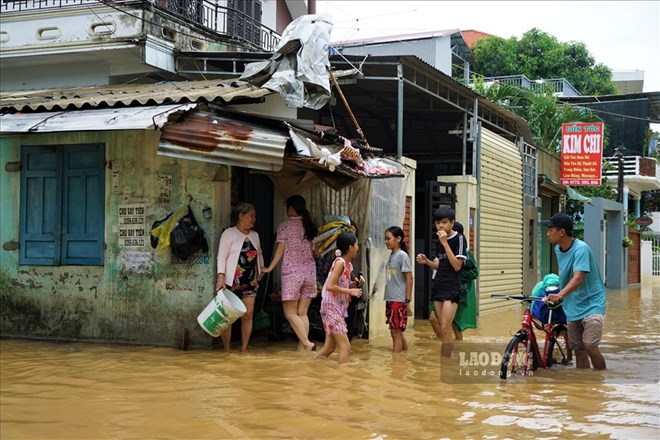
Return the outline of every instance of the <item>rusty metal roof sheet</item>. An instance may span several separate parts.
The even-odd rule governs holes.
[[[168,82],[149,84],[119,85],[77,88],[0,92],[0,113],[77,110],[95,108],[122,107],[199,102],[212,103],[227,103],[239,98],[261,98],[274,92],[270,90],[253,86],[246,82],[235,80],[208,80],[204,81]]]
[[[220,117],[212,113],[201,111],[194,111],[186,113],[179,121],[166,124],[163,130],[158,148],[157,154],[179,158],[223,164],[267,171],[278,171],[282,169],[284,150],[289,137],[287,133],[242,121]]]

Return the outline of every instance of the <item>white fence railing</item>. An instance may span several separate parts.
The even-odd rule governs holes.
[[[660,235],[654,235],[650,240],[652,243],[652,270],[653,276],[660,276]],[[644,239],[649,240],[649,237]]]

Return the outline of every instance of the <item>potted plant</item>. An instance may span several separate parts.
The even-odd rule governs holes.
[[[622,243],[623,247],[628,247],[633,245],[634,243],[632,239],[626,236],[625,238],[624,236]]]

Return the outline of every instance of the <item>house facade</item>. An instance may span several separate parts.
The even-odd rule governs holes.
[[[225,82],[213,89],[210,84],[182,83],[164,94],[160,85],[131,86],[135,95],[150,94],[156,105],[122,107],[129,90],[117,87],[77,89],[75,97],[67,99],[34,98],[37,103],[58,106],[50,111],[0,115],[1,134],[0,139],[2,223],[0,258],[3,308],[0,331],[8,336],[157,344],[209,346],[211,340],[196,323],[195,318],[212,297],[216,274],[216,251],[220,235],[231,224],[229,215],[232,205],[243,201],[255,204],[259,221],[254,229],[260,234],[267,262],[273,251],[277,224],[285,218],[283,199],[296,192],[306,197],[318,223],[322,223],[326,215],[347,215],[357,223],[365,253],[356,266],[371,280],[377,278],[387,251],[376,243],[368,252],[372,225],[403,224],[405,215],[414,216],[404,201],[414,198],[414,161],[399,160],[396,176],[360,174],[342,166],[332,172],[312,158],[288,157],[284,150],[293,135],[279,122],[261,112],[257,103],[249,114],[233,108],[231,116],[210,111],[205,101],[228,95],[240,101],[265,97],[271,111],[279,106],[283,115],[286,108],[277,94],[245,85],[239,94],[233,81]],[[206,235],[207,248],[184,260],[174,257],[170,246],[155,246],[150,235],[154,223],[187,206]],[[364,337],[373,337],[386,331],[380,315],[363,313]],[[103,108],[92,108],[88,97],[104,95]],[[381,303],[376,295],[364,299],[368,302]],[[79,110],[63,111],[61,107],[80,106]],[[204,90],[202,97],[196,96],[195,87]],[[180,137],[183,132],[197,134]]]
[[[190,150],[181,158],[163,143],[162,134],[189,112],[210,111],[213,119],[229,107],[280,119],[311,120],[315,125],[335,127],[339,133],[356,133],[348,107],[333,103],[322,110],[290,110],[270,92],[233,81],[208,80],[149,84],[164,78],[172,79],[209,74],[217,66],[215,79],[230,75],[260,55],[247,51],[255,45],[244,38],[223,36],[205,46],[190,42],[170,51],[148,49],[149,36],[160,39],[164,27],[155,27],[141,40],[135,67],[119,62],[98,72],[92,69],[80,85],[97,87],[71,88],[70,69],[44,79],[32,78],[18,46],[2,53],[13,63],[3,65],[3,113],[24,112],[1,122],[2,236],[3,334],[164,344],[188,340],[201,346],[209,341],[195,324],[194,316],[211,299],[214,276],[214,251],[222,229],[228,226],[228,208],[236,201],[251,201],[257,205],[259,234],[270,238],[284,214],[279,207],[287,176],[298,186],[312,175],[325,184],[299,188],[321,217],[338,210],[361,219],[366,240],[376,242],[359,263],[369,270],[370,310],[366,318],[370,337],[383,334],[379,275],[388,255],[381,244],[383,223],[408,225],[412,252],[432,252],[430,211],[443,203],[454,207],[480,262],[480,306],[483,312],[507,305],[490,300],[490,293],[521,293],[536,281],[537,267],[527,250],[536,240],[525,231],[534,230],[538,215],[532,206],[536,196],[536,153],[525,122],[463,86],[416,56],[372,56],[360,67],[362,75],[338,77],[338,83],[366,135],[350,140],[365,148],[372,145],[397,158],[405,179],[368,179],[368,189],[356,189],[365,180],[349,173],[349,184],[315,166],[300,174],[309,163],[290,168],[295,161],[280,160],[290,136],[265,129],[272,126],[262,119],[249,151],[262,154],[265,141],[274,152],[258,159],[248,154],[249,166],[227,153],[215,162],[190,160]],[[145,236],[154,222],[188,204],[209,240],[209,253],[184,262],[151,248]],[[133,5],[142,11],[169,17],[171,2],[119,2],[120,7]],[[421,317],[428,294],[428,272],[417,275],[416,307]],[[332,57],[333,69],[354,70],[362,56]],[[2,31],[15,41],[16,29],[5,27],[6,16],[18,23],[16,14],[51,14],[41,11],[2,12]],[[174,17],[204,34],[207,26],[198,26],[189,18]],[[182,72],[182,53],[187,57],[186,65],[200,66],[194,73]],[[371,205],[377,194],[390,195],[376,208]],[[156,18],[133,21],[134,26],[151,26]],[[81,69],[76,50],[69,67]],[[194,34],[181,30],[173,37],[193,38]],[[34,60],[53,61],[46,53]],[[25,15],[26,23],[34,22],[34,15]],[[205,22],[206,13],[192,16]]]
[[[307,13],[314,3],[301,10],[301,2],[230,2],[222,4],[195,3],[200,9],[180,9],[190,2],[124,2],[88,5],[81,1],[68,8],[57,8],[59,2],[42,2],[29,9],[2,10],[3,49],[3,72],[0,146],[2,193],[2,315],[0,332],[9,336],[177,345],[209,345],[210,338],[196,325],[195,318],[212,297],[215,277],[215,251],[221,232],[229,226],[230,207],[243,200],[255,204],[260,219],[255,229],[261,234],[266,261],[271,257],[277,224],[286,217],[281,201],[293,190],[306,196],[319,224],[327,214],[345,214],[357,221],[365,251],[368,247],[370,223],[406,224],[412,237],[410,201],[414,199],[414,162],[401,157],[398,162],[371,162],[398,172],[389,183],[377,172],[352,171],[342,164],[332,173],[317,160],[285,157],[285,146],[291,145],[293,133],[285,124],[292,124],[312,138],[320,137],[314,124],[297,120],[297,111],[286,106],[279,95],[244,81],[230,80],[172,81],[186,76],[177,72],[177,54],[186,49],[198,55],[210,47],[230,54],[272,49],[268,39],[250,39],[231,30],[209,27],[208,12],[231,14],[232,6],[261,5],[271,13],[261,21],[283,29],[296,13]],[[173,256],[169,247],[152,246],[150,232],[154,223],[187,205],[206,235],[208,250],[183,261]],[[366,313],[371,296],[362,305],[362,337],[373,336],[385,331],[380,315]],[[384,252],[374,246],[371,259],[364,258],[357,265],[369,279],[381,269]],[[94,41],[80,21],[87,11],[87,20],[101,18],[108,31]],[[53,63],[53,76],[31,76],[26,59],[33,56],[32,65]],[[21,44],[18,37],[36,27],[38,32],[50,32],[54,38]],[[163,51],[151,51],[150,40],[168,36],[173,38]],[[78,52],[99,65],[82,72]],[[81,35],[67,35],[66,15],[73,30],[83,28]],[[202,43],[210,28],[213,34],[207,47],[193,39],[198,36]],[[51,53],[68,52],[55,63]],[[74,41],[80,42],[79,50],[66,51]],[[176,24],[183,26],[161,36]],[[372,197],[381,202],[372,208]],[[167,77],[168,83],[153,83]]]
[[[283,30],[293,19],[315,11],[315,0],[303,1],[269,0],[136,0],[104,2],[94,0],[9,1],[0,3],[0,39],[2,70],[0,90],[27,90],[153,82],[187,79],[186,75],[179,73],[179,54],[189,51],[203,52],[270,52],[275,50]],[[48,66],[48,75],[43,75],[42,66]]]

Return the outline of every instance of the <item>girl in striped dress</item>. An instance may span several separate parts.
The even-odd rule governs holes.
[[[349,315],[347,311],[351,296],[360,297],[363,289],[357,287],[358,283],[364,283],[363,279],[351,281],[351,274],[353,267],[351,262],[355,257],[359,249],[356,236],[350,232],[344,232],[338,236],[336,241],[337,245],[336,256],[323,287],[321,307],[320,311],[326,335],[324,346],[317,354],[316,358],[326,358],[335,351],[335,347],[339,346],[339,364],[347,362],[350,350],[350,342],[348,336],[348,331],[345,318]]]

